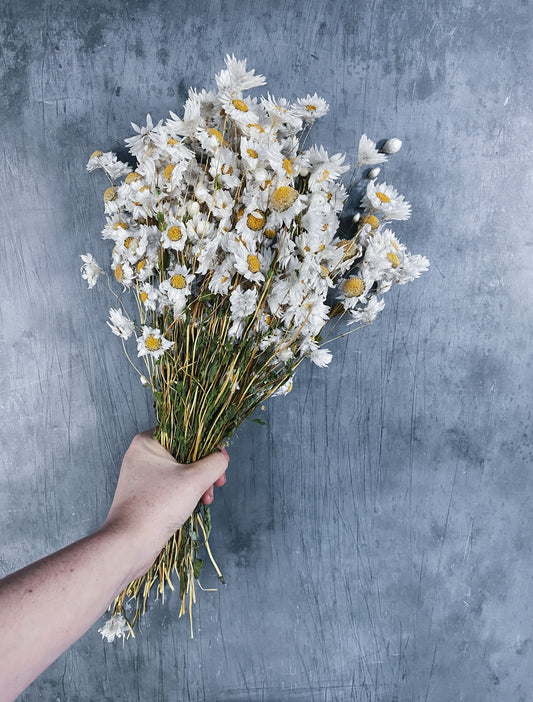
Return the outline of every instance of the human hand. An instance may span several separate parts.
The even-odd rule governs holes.
[[[214,486],[221,486],[226,482],[225,471],[230,458],[224,448],[192,464],[179,464],[153,436],[153,429],[135,436],[124,457],[114,498],[103,528],[124,531],[135,540],[139,575],[143,574],[152,564],[157,555],[168,539],[190,516],[200,499],[206,505],[212,503]]]

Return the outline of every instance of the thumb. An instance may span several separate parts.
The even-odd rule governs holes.
[[[225,449],[221,449],[187,466],[192,470],[194,470],[195,476],[198,480],[198,487],[203,491],[207,490],[214,482],[224,474],[229,462],[229,456]]]

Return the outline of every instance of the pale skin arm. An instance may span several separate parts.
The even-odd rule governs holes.
[[[148,431],[135,437],[124,457],[113,502],[105,522],[99,530],[59,551],[0,580],[0,702],[11,702],[64,651],[95,623],[114,599],[130,581],[146,572],[172,533],[186,521],[200,499],[206,504],[213,502],[213,487],[225,484],[225,471],[229,458],[224,449],[193,464],[179,465]]]

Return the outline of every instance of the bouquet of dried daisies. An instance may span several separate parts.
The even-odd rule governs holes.
[[[408,254],[389,227],[390,221],[408,219],[411,207],[391,185],[377,182],[378,165],[402,146],[398,139],[391,139],[380,148],[364,134],[360,141],[357,162],[346,188],[339,180],[349,169],[342,154],[329,155],[322,147],[303,148],[312,124],[330,108],[316,93],[291,103],[282,98],[245,96],[244,91],[266,84],[264,77],[246,69],[246,62],[227,56],[225,69],[216,76],[217,91],[190,90],[182,118],[171,112],[171,118],[154,125],[148,114],[146,128],[132,124],[137,135],[125,140],[136,162],[135,169],[110,152],[94,151],[86,168],[103,170],[111,183],[104,193],[106,223],[102,235],[113,242],[111,269],[122,289],[107,321],[113,333],[124,341],[135,338],[137,357],[145,362],[139,380],[153,392],[157,423],[156,439],[181,463],[195,461],[228,441],[237,427],[269,396],[287,394],[296,368],[306,357],[322,368],[330,362],[332,353],[324,347],[324,328],[335,316],[359,327],[370,323],[385,305],[380,296],[394,285],[411,281],[429,266],[426,257]],[[191,609],[202,564],[199,551],[204,544],[209,555],[210,512],[200,503],[186,524],[172,537],[147,573],[130,584],[114,602],[112,623],[101,631],[107,639],[131,631],[146,606],[153,584],[161,595],[176,573],[181,601],[180,615]],[[350,193],[363,196],[344,239],[338,234],[341,214]],[[92,288],[103,271],[90,254],[85,254],[82,274]],[[128,619],[123,606],[132,598],[136,601],[135,614]],[[136,300],[136,315],[128,313],[133,307],[122,296],[127,291]],[[361,167],[373,167],[362,180]]]

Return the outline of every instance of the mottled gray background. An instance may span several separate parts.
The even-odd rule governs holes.
[[[353,155],[360,134],[404,139],[404,147],[385,167],[384,176],[413,202],[413,219],[394,228],[411,251],[427,254],[432,268],[418,282],[389,292],[386,309],[372,326],[337,343],[331,369],[302,368],[291,396],[271,402],[263,414],[269,426],[244,425],[232,445],[228,487],[217,492],[212,543],[229,585],[215,593],[202,593],[196,614],[197,637],[189,640],[187,620],[177,620],[177,598],[152,606],[140,636],[125,645],[104,645],[95,626],[22,695],[22,701],[207,702],[460,701],[477,702],[533,700],[532,505],[532,233],[531,229],[532,9],[528,0],[397,1],[393,0],[176,2],[4,0],[0,12],[2,237],[0,286],[3,369],[0,390],[2,575],[97,529],[110,503],[121,458],[133,435],[153,424],[151,403],[104,323],[112,298],[104,286],[88,292],[79,275],[79,254],[89,250],[103,261],[109,246],[101,240],[103,176],[84,171],[93,149],[115,150],[149,111],[156,120],[182,108],[188,86],[212,87],[226,52],[234,53],[269,78],[269,90],[292,99],[317,90],[333,107],[314,132],[315,143]],[[203,585],[217,585],[212,570]]]

